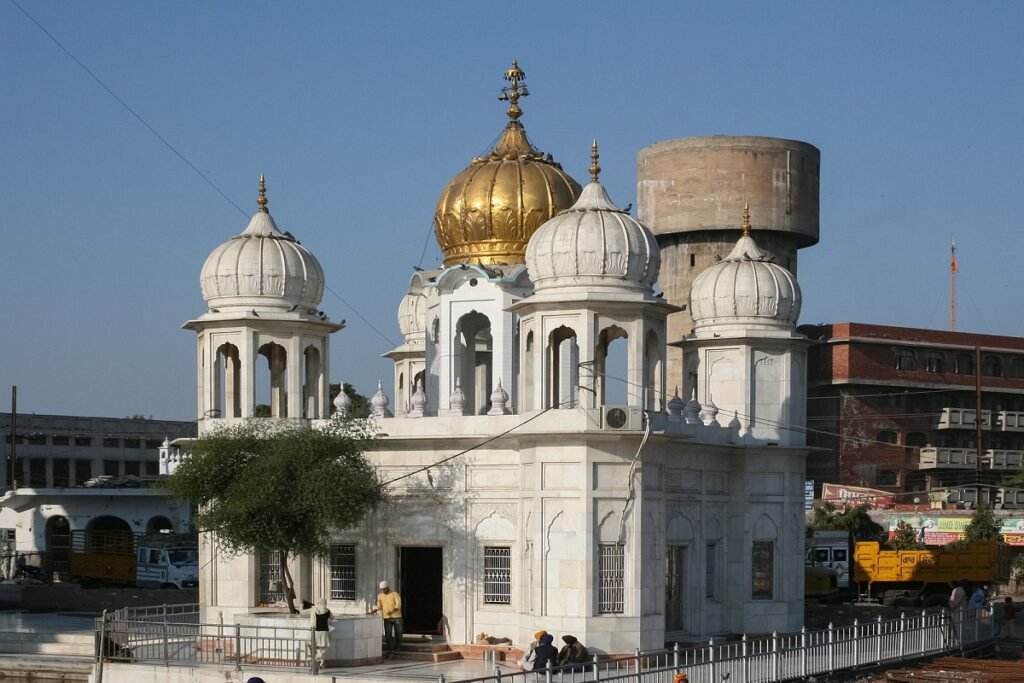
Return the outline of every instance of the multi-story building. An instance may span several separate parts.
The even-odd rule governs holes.
[[[902,494],[901,502],[975,503],[980,491],[981,501],[1008,508],[1024,507],[1024,496],[1018,489],[1001,484],[1006,477],[1024,468],[1024,338],[959,332],[894,327],[850,322],[800,327],[807,336],[820,342],[809,352],[808,443],[825,449],[808,457],[808,477],[815,480],[867,486]],[[976,418],[979,395],[982,412],[980,462]]]
[[[189,506],[169,499],[163,491],[149,486],[161,472],[160,450],[165,441],[194,434],[195,422],[130,418],[112,418],[27,414],[17,414],[12,426],[12,413],[0,413],[0,430],[4,435],[7,459],[2,478],[4,492],[0,499],[0,556],[31,556],[30,562],[56,572],[65,571],[71,531],[83,529],[105,529],[141,532],[165,530],[188,531],[191,516]],[[0,562],[0,572],[10,572],[10,563]]]

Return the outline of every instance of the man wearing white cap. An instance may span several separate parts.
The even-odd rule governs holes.
[[[381,612],[384,624],[385,642],[385,653],[395,653],[400,649],[402,637],[403,627],[401,608],[401,598],[399,594],[391,590],[388,581],[380,581],[379,587],[380,591],[377,596],[377,602],[370,613]]]

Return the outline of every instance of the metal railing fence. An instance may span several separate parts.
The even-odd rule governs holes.
[[[994,639],[996,625],[989,609],[950,611],[943,610],[902,615],[897,619],[873,621],[791,634],[717,643],[712,639],[707,646],[643,652],[638,651],[631,657],[595,661],[570,667],[550,668],[540,672],[502,672],[496,668],[494,675],[448,682],[455,683],[573,683],[588,681],[630,681],[640,683],[671,683],[676,680],[685,680],[689,683],[771,683],[911,660],[951,651],[966,652],[986,645]],[[446,683],[442,675],[438,683]],[[686,679],[676,679],[683,673]]]
[[[126,607],[113,611],[110,618],[116,621],[139,621],[181,623],[199,623],[199,603],[185,603],[183,604],[168,604],[148,606]]]

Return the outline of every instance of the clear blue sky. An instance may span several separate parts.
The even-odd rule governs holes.
[[[944,329],[948,326],[949,240],[956,233],[961,267],[957,329],[1024,336],[1021,197],[1024,157],[1024,2],[525,2],[521,3],[47,2],[16,0],[247,214],[254,210],[258,174],[266,173],[274,218],[317,255],[333,288],[395,343],[401,339],[394,316],[414,265],[434,266],[439,253],[430,231],[435,202],[449,179],[492,142],[507,120],[496,97],[504,68],[518,58],[531,90],[522,120],[535,143],[585,180],[591,138],[601,140],[603,181],[620,207],[634,201],[637,150],[660,139],[715,134],[780,136],[812,142],[821,149],[821,243],[801,253],[799,278],[805,298],[802,322],[858,321]],[[0,275],[4,314],[0,329],[0,410],[7,410],[9,385],[19,386],[19,409],[28,412],[192,419],[195,415],[194,334],[178,327],[204,310],[197,277],[207,253],[246,226],[247,218],[184,164],[53,43],[9,0],[0,0],[0,226]],[[379,376],[389,385],[391,364],[378,356],[392,347],[329,292],[321,307],[349,327],[333,337],[332,381],[345,380],[371,394]]]

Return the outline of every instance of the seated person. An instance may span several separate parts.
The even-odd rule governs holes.
[[[589,654],[586,647],[581,643],[572,635],[565,635],[561,637],[565,644],[559,652],[557,659],[557,665],[564,666],[573,664],[586,663],[589,659]]]
[[[553,667],[557,665],[558,650],[552,644],[554,639],[551,634],[545,634],[539,640],[540,644],[533,651],[534,655],[532,669],[534,671],[544,671],[549,661]]]

